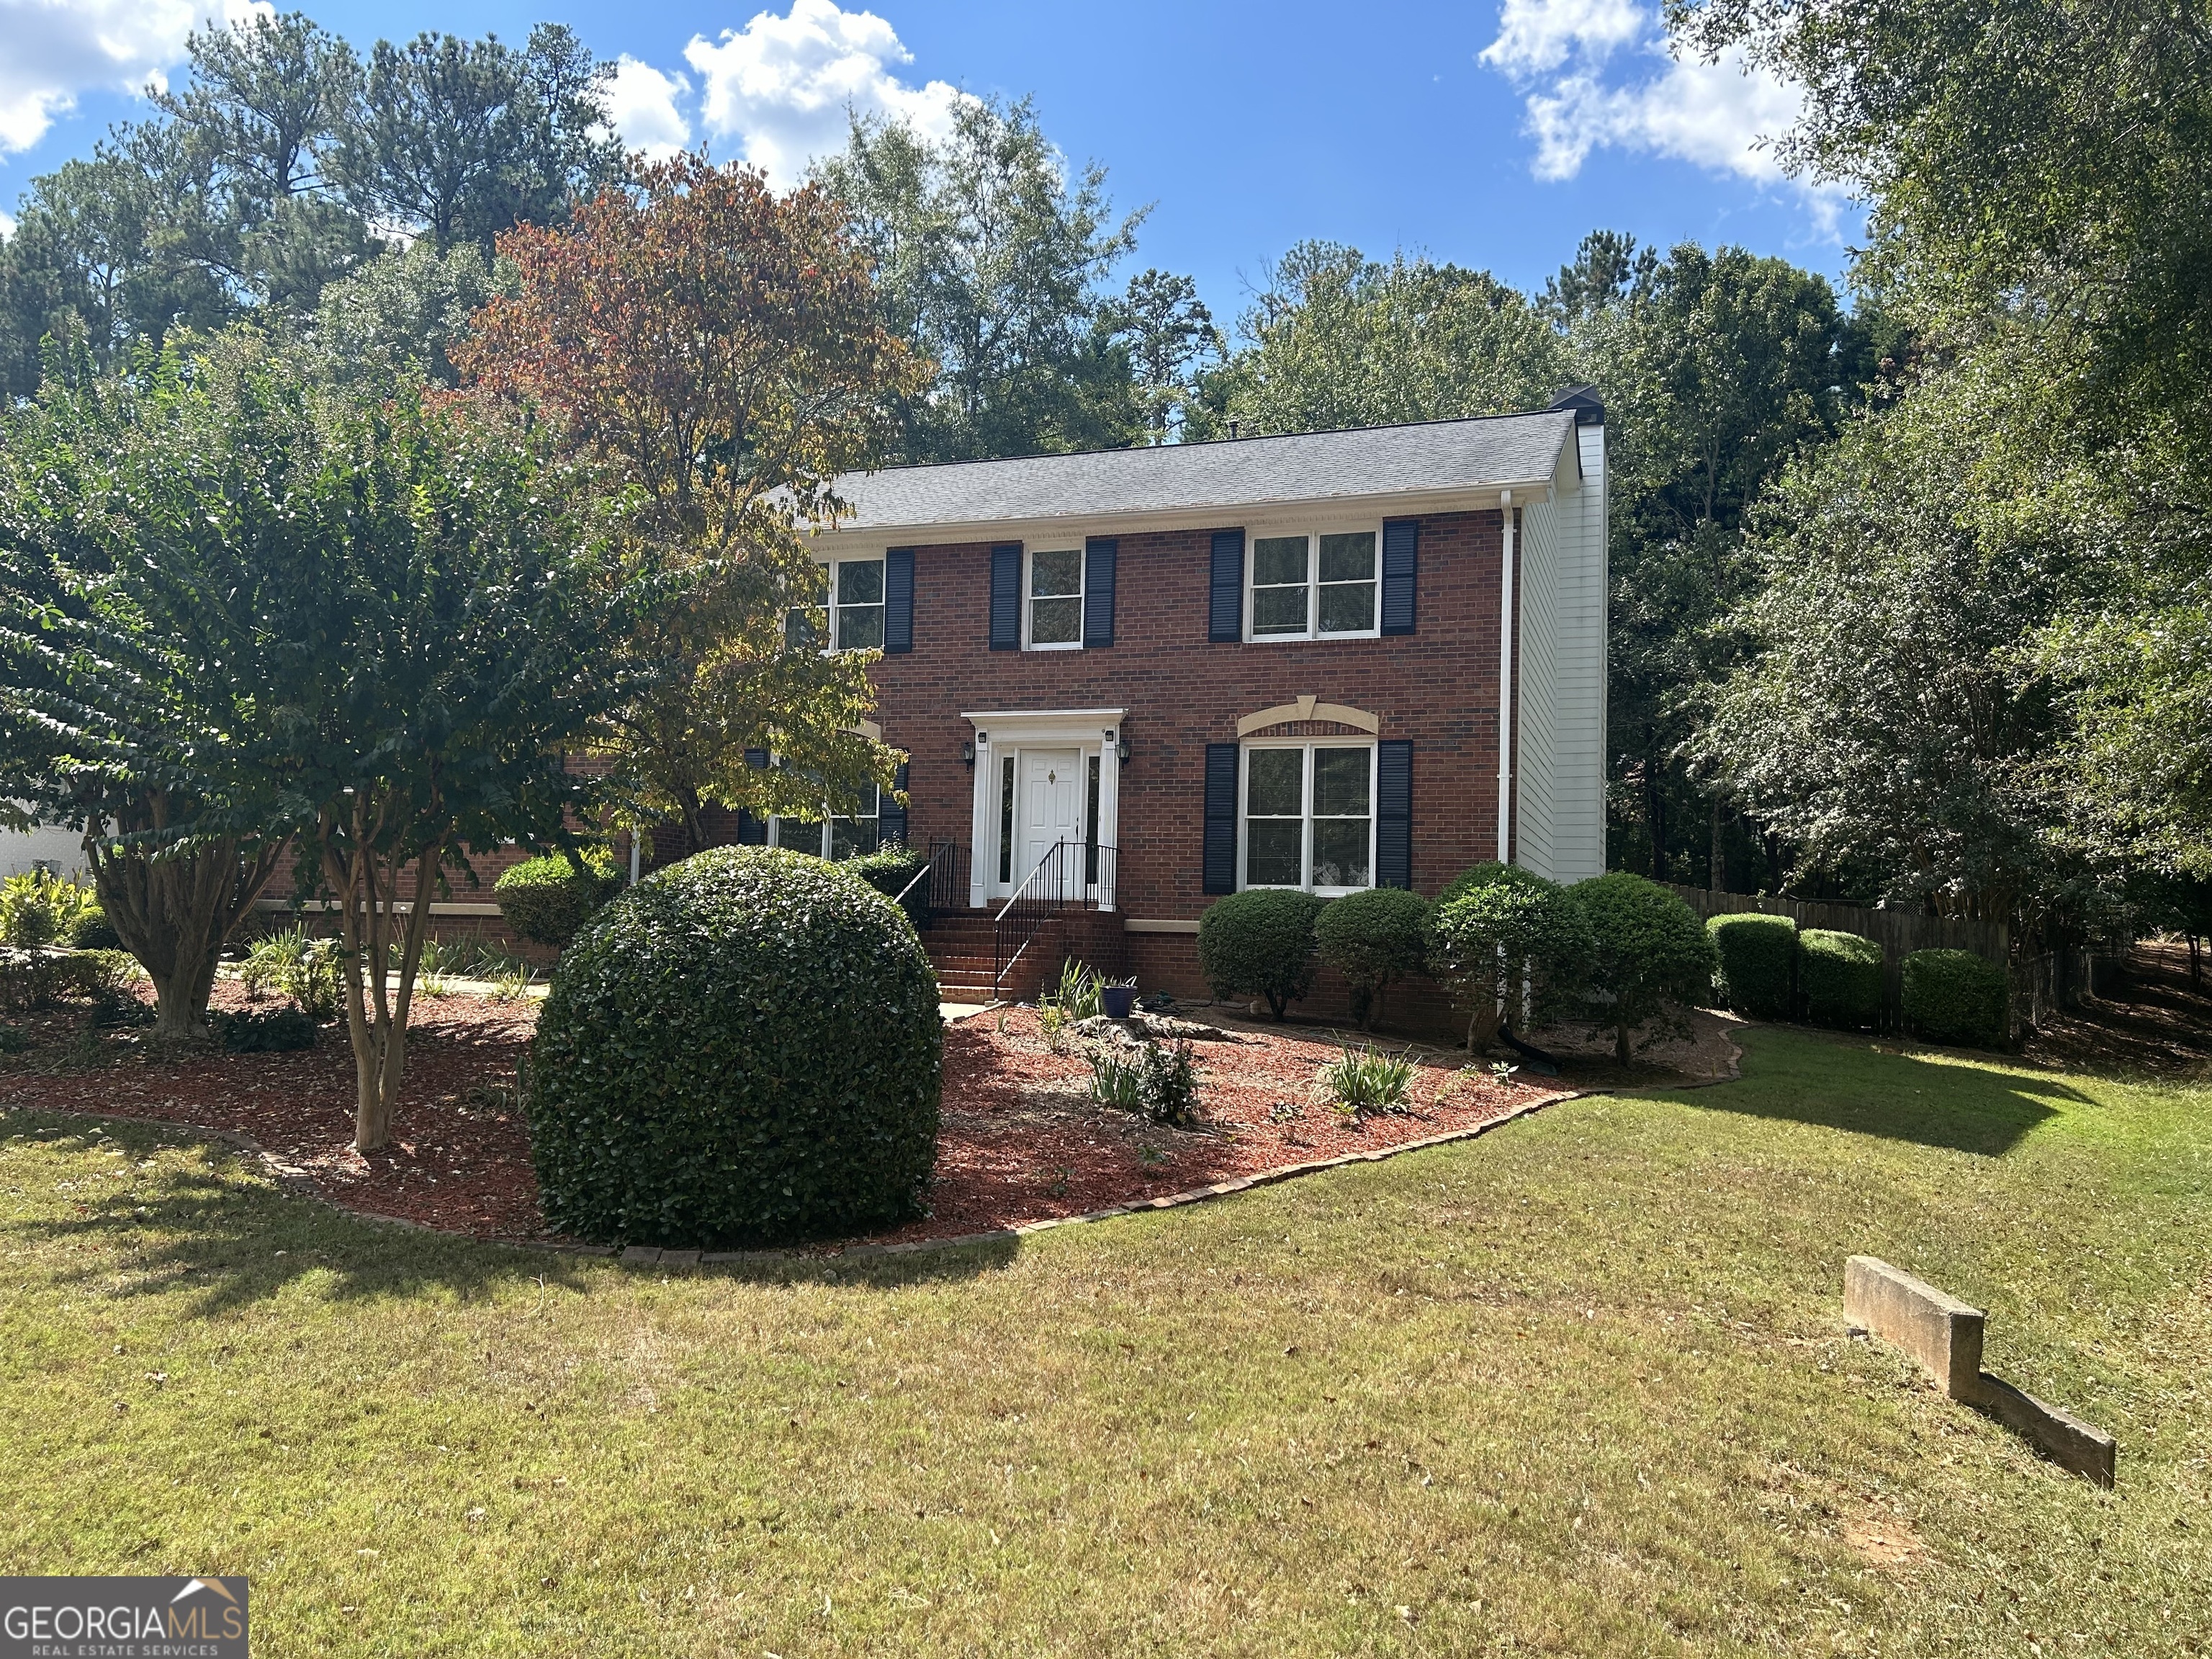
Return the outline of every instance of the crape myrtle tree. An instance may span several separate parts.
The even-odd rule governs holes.
[[[157,995],[156,1038],[166,1041],[204,1035],[219,950],[278,869],[296,809],[289,769],[290,665],[269,637],[263,562],[273,547],[313,535],[313,526],[294,510],[296,473],[313,467],[314,422],[296,383],[270,373],[258,341],[222,341],[205,356],[143,355],[128,376],[100,377],[86,350],[60,354],[39,400],[0,415],[0,793],[31,803],[43,820],[81,830],[100,901],[123,944],[149,972]]]
[[[518,286],[485,306],[453,355],[476,398],[529,413],[559,449],[623,491],[620,547],[633,576],[681,588],[612,644],[645,689],[598,712],[594,730],[631,823],[678,817],[695,848],[705,845],[710,805],[802,814],[853,810],[864,787],[891,786],[898,756],[857,729],[873,704],[866,652],[825,653],[807,618],[823,597],[823,579],[803,532],[834,517],[833,477],[872,464],[888,435],[886,410],[924,385],[927,368],[880,322],[865,254],[847,238],[845,208],[816,184],[779,196],[757,171],[687,155],[638,166],[629,183],[580,205],[568,229],[521,228],[501,239]],[[747,748],[772,748],[783,763],[766,769],[744,763]]]

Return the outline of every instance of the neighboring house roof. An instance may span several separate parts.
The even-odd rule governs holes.
[[[838,533],[869,536],[1057,520],[1188,519],[1278,505],[1387,503],[1416,497],[1441,505],[1450,498],[1547,485],[1560,466],[1563,448],[1573,470],[1573,409],[1350,430],[919,466],[840,476],[835,491],[852,511],[836,526]]]

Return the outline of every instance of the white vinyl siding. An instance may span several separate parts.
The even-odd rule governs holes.
[[[1604,776],[1606,694],[1607,506],[1603,428],[1577,427],[1560,458],[1549,499],[1522,510],[1519,538],[1518,729],[1515,744],[1516,861],[1536,873],[1566,884],[1602,873],[1606,866]]]

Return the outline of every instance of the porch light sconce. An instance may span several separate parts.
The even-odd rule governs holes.
[[[1125,733],[1119,738],[1117,744],[1117,760],[1120,764],[1125,766],[1129,763],[1131,757],[1131,747]]]
[[[962,746],[962,757],[963,764],[972,769],[975,762],[975,745],[973,740],[963,740]]]

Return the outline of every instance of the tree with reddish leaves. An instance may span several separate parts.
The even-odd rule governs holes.
[[[882,410],[926,380],[926,368],[881,324],[865,257],[847,240],[845,208],[817,185],[777,195],[757,170],[683,155],[635,166],[629,182],[579,206],[567,228],[519,227],[499,241],[520,273],[517,291],[486,305],[453,356],[471,396],[501,400],[552,426],[560,444],[618,487],[631,573],[665,581],[669,597],[623,648],[638,663],[662,670],[652,690],[624,700],[599,726],[618,811],[634,822],[678,817],[696,847],[705,843],[704,811],[712,805],[807,816],[852,809],[866,787],[891,785],[897,754],[856,730],[873,705],[866,653],[825,653],[811,643],[820,633],[791,622],[824,601],[823,574],[809,552],[805,532],[834,517],[833,477],[873,463],[888,436]],[[747,748],[775,750],[778,767],[747,767]]]

